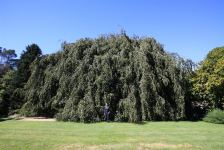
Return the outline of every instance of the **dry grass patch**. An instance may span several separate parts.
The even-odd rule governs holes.
[[[20,119],[18,120],[25,121],[56,121],[56,119],[52,118],[38,117],[23,117]]]
[[[15,114],[8,117],[8,118],[17,120],[26,121],[56,121],[56,119],[54,118],[40,117],[28,117],[22,116],[18,114]]]
[[[61,145],[57,147],[57,150],[108,150],[125,149],[130,149],[128,148],[141,150],[162,149],[191,149],[193,146],[189,144],[185,143],[186,144],[176,144],[158,143],[142,143],[136,144],[130,143],[127,143],[123,144],[105,144],[93,145],[75,144]]]
[[[166,148],[171,149],[188,149],[192,148],[192,145],[186,143],[184,144],[175,144],[159,143],[140,143],[139,146],[139,150],[146,149],[168,149]]]
[[[57,150],[111,150],[122,149],[126,149],[131,146],[129,145],[131,144],[106,144],[92,145],[76,144],[69,144],[67,145],[61,145],[57,147]]]

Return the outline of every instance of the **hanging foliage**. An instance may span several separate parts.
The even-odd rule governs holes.
[[[63,45],[63,50],[55,54],[44,56],[33,63],[31,67],[31,75],[25,87],[26,97],[26,102],[21,110],[25,115],[32,116],[42,115],[51,117],[56,116],[58,120],[71,121],[91,122],[103,120],[103,107],[106,102],[109,106],[110,112],[109,116],[110,120],[137,122],[144,120],[178,120],[185,117],[185,91],[183,88],[184,73],[182,67],[178,66],[174,57],[164,51],[163,46],[155,41],[153,38],[130,38],[124,33],[117,35],[102,36],[96,39],[82,39],[77,42]]]

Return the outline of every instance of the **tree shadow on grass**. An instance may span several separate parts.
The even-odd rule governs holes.
[[[143,122],[135,122],[134,124],[140,125],[144,125],[148,123],[145,121],[141,121]]]
[[[11,120],[13,120],[13,118],[0,118],[0,122]]]

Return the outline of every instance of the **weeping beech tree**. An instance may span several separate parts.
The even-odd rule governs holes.
[[[162,45],[158,43],[152,38],[140,38],[136,37],[130,38],[124,33],[115,35],[102,36],[96,39],[91,39],[87,38],[78,40],[75,43],[63,44],[63,50],[54,54],[43,56],[34,61],[31,67],[31,75],[25,87],[26,98],[26,102],[21,110],[22,113],[28,116],[46,116],[50,117],[55,116],[60,120],[69,121],[74,121],[91,122],[103,120],[103,106],[108,103],[110,110],[110,120],[119,121],[138,122],[144,120],[178,120],[185,117],[185,106],[184,73],[183,69],[178,65],[174,57],[165,52]]]

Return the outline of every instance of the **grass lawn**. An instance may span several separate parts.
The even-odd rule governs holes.
[[[201,122],[147,122],[144,124],[118,123],[104,123],[106,122],[89,124],[65,122],[47,122],[29,121],[7,120],[6,121],[0,120],[0,150],[49,150],[54,149],[58,150],[83,149],[89,149],[93,150],[104,149],[140,149],[193,149],[211,150],[220,149],[224,150],[224,125]]]

